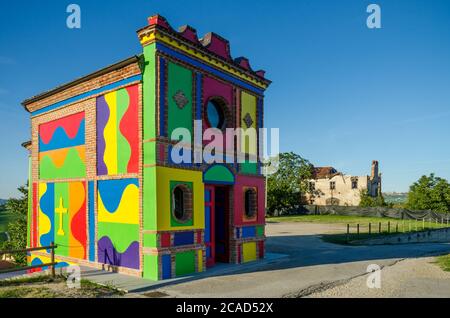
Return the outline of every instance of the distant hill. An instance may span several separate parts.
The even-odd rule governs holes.
[[[399,204],[404,203],[407,201],[407,197],[408,193],[399,193],[394,192],[390,193],[383,193],[383,196],[386,202],[386,203],[390,203]]]

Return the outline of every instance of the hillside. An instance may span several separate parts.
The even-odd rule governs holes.
[[[388,203],[392,203],[396,204],[405,203],[407,200],[407,193],[398,193],[392,192],[394,193],[383,193],[383,196],[387,204]]]

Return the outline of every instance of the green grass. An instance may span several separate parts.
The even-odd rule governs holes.
[[[7,280],[1,280],[0,283],[0,287],[20,286],[23,285],[29,284],[44,283],[51,283],[56,281],[61,280],[61,277],[52,278],[51,276],[45,275],[34,275],[36,276],[23,277],[15,278]]]
[[[45,287],[38,287],[40,288],[32,287],[27,287],[23,288],[19,287],[9,288],[0,291],[0,298],[54,298],[58,296],[58,294],[52,291]]]
[[[446,255],[437,257],[437,264],[445,271],[446,271],[450,272],[450,254],[448,255]]]
[[[121,296],[125,294],[124,292],[120,291],[109,285],[106,286],[98,284],[88,280],[82,279],[80,283],[81,288],[77,289],[69,289],[66,285],[67,278],[63,275],[59,275],[54,278],[48,275],[35,275],[37,276],[22,277],[14,279],[0,281],[0,298],[44,298],[67,297],[87,297],[91,298],[102,297],[108,297]],[[57,284],[59,288],[46,288],[50,284]]]

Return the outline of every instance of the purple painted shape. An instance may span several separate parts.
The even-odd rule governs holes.
[[[106,142],[103,135],[104,130],[108,121],[110,115],[110,111],[107,103],[104,96],[97,97],[97,175],[108,175],[108,170],[103,158],[106,146]]]
[[[109,237],[105,236],[98,241],[98,262],[100,263],[130,268],[133,269],[140,269],[139,254],[139,243],[136,241],[130,244],[130,245],[124,253],[118,253],[114,247],[112,242]]]

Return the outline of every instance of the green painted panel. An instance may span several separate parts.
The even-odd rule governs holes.
[[[139,242],[139,224],[130,224],[116,223],[102,222],[98,222],[98,235],[99,241],[102,237],[107,236],[111,240],[116,250],[120,253],[124,253],[129,246],[134,242]]]
[[[257,236],[260,237],[264,236],[264,226],[258,226],[257,229]]]
[[[130,144],[127,140],[122,134],[120,130],[120,124],[125,114],[128,109],[130,101],[129,95],[126,89],[121,89],[117,91],[117,109],[116,124],[118,128],[117,135],[117,152],[118,156],[117,161],[117,173],[122,174],[127,173],[128,169],[128,165],[131,155],[131,149]]]
[[[176,276],[180,276],[193,273],[195,272],[195,251],[188,251],[186,252],[177,253],[175,257]]]
[[[234,183],[234,176],[230,170],[224,166],[218,165],[217,165],[210,168],[205,172],[204,179],[205,183],[210,182],[219,182]]]
[[[144,230],[157,230],[157,199],[156,176],[156,167],[148,167],[144,168],[143,179],[144,177],[143,184],[143,226]]]
[[[143,264],[144,271],[143,276],[144,278],[157,281],[158,279],[159,281],[158,268],[158,256],[156,255],[144,255]]]
[[[147,142],[143,144],[144,150],[144,164],[147,165],[156,164],[156,143],[154,142]]]
[[[240,165],[240,172],[250,174],[257,174],[257,163],[254,163],[246,162],[241,164]]]
[[[65,256],[69,256],[69,238],[70,234],[69,221],[69,208],[70,204],[69,197],[69,183],[55,183],[55,190],[54,203],[55,209],[54,226],[55,244],[59,246],[54,250],[57,255]],[[66,209],[65,213],[58,213],[57,211],[61,204],[62,199],[62,207]],[[62,229],[62,232],[58,231]]]
[[[192,116],[193,108],[192,98],[193,82],[193,75],[191,71],[179,65],[169,62],[168,65],[168,94],[167,98],[168,102],[168,136],[170,137],[173,131],[177,128],[185,128],[189,130],[192,137],[193,131],[193,120]],[[177,104],[174,98],[177,94],[184,97],[186,99],[187,103],[181,106]]]
[[[151,233],[152,234],[146,233],[144,233],[143,236],[143,241],[144,247],[157,247],[157,234]]]
[[[70,148],[68,152],[64,162],[62,166],[57,168],[50,157],[45,155],[41,159],[39,165],[39,169],[40,179],[46,180],[53,179],[62,179],[77,178],[81,178],[86,176],[86,167],[84,161],[80,157],[78,150],[75,148]]]
[[[155,43],[144,47],[144,59],[143,82],[143,120],[144,140],[152,139],[156,137],[156,126],[155,117],[157,104],[156,101],[156,56]]]
[[[171,218],[171,226],[175,227],[188,226],[193,226],[194,222],[194,213],[192,213],[192,215],[191,219],[183,223],[178,222],[175,217],[174,217],[172,212],[173,210],[173,200],[171,197],[170,202],[170,211],[169,211]],[[187,182],[171,181],[170,184],[170,194],[172,195],[174,188],[179,185],[183,185],[190,189],[192,194],[193,192],[193,183],[191,182]]]

